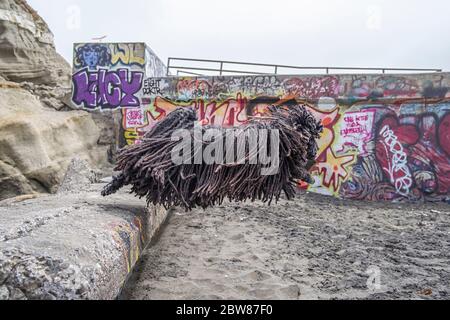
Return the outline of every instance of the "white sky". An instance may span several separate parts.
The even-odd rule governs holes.
[[[57,49],[70,63],[72,59],[72,43],[77,42],[89,42],[92,38],[107,35],[105,42],[145,42],[166,62],[169,56],[311,66],[339,66],[441,68],[450,71],[450,1],[441,0],[271,0],[75,0],[27,0],[47,22],[55,36]]]

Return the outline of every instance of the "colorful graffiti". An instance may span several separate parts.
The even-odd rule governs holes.
[[[326,76],[324,77],[316,77],[306,78],[294,77],[285,81],[286,90],[288,95],[309,99],[308,98],[316,99],[322,97],[337,97],[339,93],[339,81],[337,77],[333,76]]]
[[[131,71],[124,68],[113,71],[108,71],[108,69],[100,69],[96,71],[91,71],[84,69],[73,75],[73,101],[78,105],[82,105],[86,108],[117,108],[122,106],[135,107],[140,106],[140,100],[137,96],[140,92],[144,75],[141,71]]]
[[[324,194],[353,199],[403,201],[415,200],[450,201],[450,73],[438,73],[402,75],[299,75],[293,76],[271,75],[202,77],[166,77],[167,70],[159,58],[144,44],[76,44],[74,48],[73,101],[75,105],[89,110],[119,108],[122,117],[119,146],[138,143],[145,133],[164,117],[178,107],[194,107],[202,124],[211,124],[229,127],[242,125],[251,117],[264,115],[268,105],[289,105],[295,103],[305,103],[314,115],[323,122],[324,130],[319,141],[319,149],[316,164],[310,169],[314,182],[309,185],[301,183],[303,188]]]
[[[113,67],[119,64],[122,65],[136,65],[142,68],[145,64],[145,48],[144,44],[138,43],[112,43],[108,44],[98,43],[86,43],[84,44],[75,44],[74,51],[74,67],[77,69],[87,67],[91,70],[95,70],[99,67]]]
[[[375,111],[370,111],[366,110],[362,112],[346,112],[343,120],[341,129],[339,133],[341,137],[342,141],[342,149],[339,151],[342,151],[346,148],[356,148],[361,156],[367,153],[367,143],[371,140],[372,136],[372,130],[374,119]]]
[[[143,91],[142,108],[123,109],[123,144],[139,143],[139,139],[158,121],[179,106],[190,106],[196,108],[199,120],[203,123],[225,126],[239,126],[253,116],[263,115],[268,105],[288,105],[294,103],[304,103],[323,124],[324,131],[319,141],[319,150],[316,164],[310,169],[315,183],[301,186],[311,191],[341,197],[356,199],[402,201],[415,200],[450,201],[450,93],[450,74],[388,75],[294,76],[262,76],[183,78],[147,78]]]
[[[74,66],[77,68],[82,68],[86,67],[90,70],[95,70],[99,67],[105,67],[110,65],[111,61],[111,54],[107,46],[104,46],[100,44],[85,44],[87,45],[80,46],[75,49],[75,53]]]
[[[148,105],[144,113],[140,108],[135,109],[127,108],[122,110],[123,127],[125,140],[127,145],[138,143],[140,138],[158,121],[180,106],[189,107],[193,107],[197,110],[198,118],[204,125],[208,124],[229,127],[237,126],[248,121],[246,110],[247,100],[238,94],[236,98],[228,99],[219,102],[215,101],[207,101],[200,99],[187,103],[176,102],[160,97],[155,98],[152,104]]]
[[[140,256],[146,242],[144,229],[145,227],[141,217],[135,217],[127,223],[126,222],[118,223],[111,223],[109,226],[113,233],[113,238],[115,242],[122,252],[126,268],[127,268],[126,273],[130,273]]]
[[[72,83],[73,89],[72,101],[75,106],[89,110],[100,109],[132,108],[141,107],[142,94],[157,94],[161,92],[153,89],[153,83],[148,81],[144,82],[144,78],[151,76],[166,76],[166,69],[164,65],[144,43],[82,43],[74,45],[74,54]]]
[[[450,102],[445,100],[441,102],[428,104],[412,101],[403,103],[399,105],[378,105],[377,123],[374,127],[375,136],[373,153],[369,155],[361,155],[353,168],[351,178],[342,186],[340,195],[348,198],[378,200],[425,200],[432,201],[449,200],[450,188],[450,153],[448,152],[450,144],[449,134],[450,122]]]

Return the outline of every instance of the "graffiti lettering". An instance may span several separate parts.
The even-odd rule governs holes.
[[[210,93],[211,88],[210,84],[206,81],[200,80],[180,80],[177,85],[177,91],[180,95],[183,100],[189,100],[201,97],[202,98],[208,98]]]
[[[124,119],[125,119],[124,127],[127,128],[131,128],[138,127],[144,125],[144,113],[142,109],[140,108],[126,108],[124,109],[125,115]]]
[[[376,87],[377,91],[382,92],[382,96],[387,97],[398,96],[396,97],[409,96],[411,97],[416,95],[419,91],[418,85],[415,80],[402,77],[390,76],[382,77],[376,81]]]
[[[372,135],[372,128],[374,117],[374,111],[366,111],[364,112],[349,112],[345,114],[343,121],[342,127],[340,131],[340,136],[342,140],[342,146],[341,151],[343,151],[345,147],[355,148],[359,151],[361,155],[365,154],[367,152],[366,143],[371,139]]]
[[[374,200],[394,200],[398,201],[420,199],[450,202],[450,144],[449,140],[450,114],[450,74],[437,73],[422,75],[382,75],[264,76],[172,77],[155,76],[143,82],[141,95],[135,94],[140,100],[141,107],[123,108],[122,113],[123,118],[121,142],[129,144],[137,143],[161,119],[178,107],[192,107],[196,109],[199,120],[205,124],[225,126],[238,126],[247,122],[250,117],[264,116],[268,105],[287,107],[294,103],[306,103],[314,116],[322,122],[324,129],[318,141],[319,147],[316,163],[310,170],[315,182],[305,186],[308,190],[325,194],[355,199]],[[94,97],[78,94],[74,97],[80,101],[110,102],[111,97],[101,98],[100,72],[91,79],[92,86],[78,80],[85,85],[80,92],[95,93]],[[113,95],[116,81],[113,77],[107,93]],[[330,101],[326,105],[322,101]]]
[[[154,80],[156,79],[147,79],[144,81],[143,94],[146,95],[153,95],[157,94],[161,95],[160,83],[161,81],[160,79]]]
[[[109,47],[111,54],[111,64],[116,66],[119,62],[124,65],[131,65],[135,64],[140,66],[144,66],[145,62],[144,58],[143,47],[138,49],[136,44],[128,44],[121,43],[117,44],[110,44]],[[136,52],[141,51],[138,53]]]
[[[87,108],[93,108],[100,107],[104,108],[133,107],[140,106],[140,100],[136,95],[142,87],[143,73],[126,69],[119,69],[116,71],[109,71],[106,69],[101,69],[97,71],[90,71],[84,69],[73,75],[74,92],[73,93],[73,101],[78,105],[82,105]]]
[[[392,158],[388,168],[384,168],[388,173],[391,181],[395,186],[397,192],[402,195],[408,195],[413,182],[411,174],[407,164],[408,157],[404,151],[402,144],[399,142],[397,137],[387,124],[382,129],[380,133],[384,139],[384,144],[387,149],[389,149]]]
[[[300,98],[307,98],[316,99],[322,97],[337,97],[339,93],[339,80],[335,77],[330,76],[328,77],[319,77],[302,79],[300,78],[292,78],[286,81],[285,88],[288,94],[296,96]]]

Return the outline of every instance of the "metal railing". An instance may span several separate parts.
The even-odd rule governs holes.
[[[381,72],[384,74],[389,71],[402,72],[442,72],[442,69],[403,68],[384,68],[362,67],[314,67],[296,66],[271,64],[255,63],[231,61],[203,59],[181,58],[169,57],[167,65],[167,75],[170,76],[170,70],[176,70],[178,76],[183,73],[188,75],[203,76],[204,74],[198,72],[206,71],[211,72],[216,72],[220,75],[224,75],[224,73],[257,75],[274,74],[278,74],[279,69],[311,70],[322,70],[329,74],[331,70],[362,71],[376,71]],[[246,71],[242,70],[228,69],[232,65],[260,67],[266,67],[273,68],[273,72]],[[206,63],[213,63],[218,64],[217,68],[211,67],[203,67],[176,65],[171,64],[174,61],[182,61]]]

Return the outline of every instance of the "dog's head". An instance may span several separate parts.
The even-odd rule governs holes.
[[[321,121],[316,119],[311,112],[307,109],[305,105],[299,104],[284,106],[273,106],[269,107],[269,112],[275,117],[303,135],[308,138],[308,151],[307,158],[310,160],[315,160],[318,150],[317,139],[319,139],[323,129]]]

